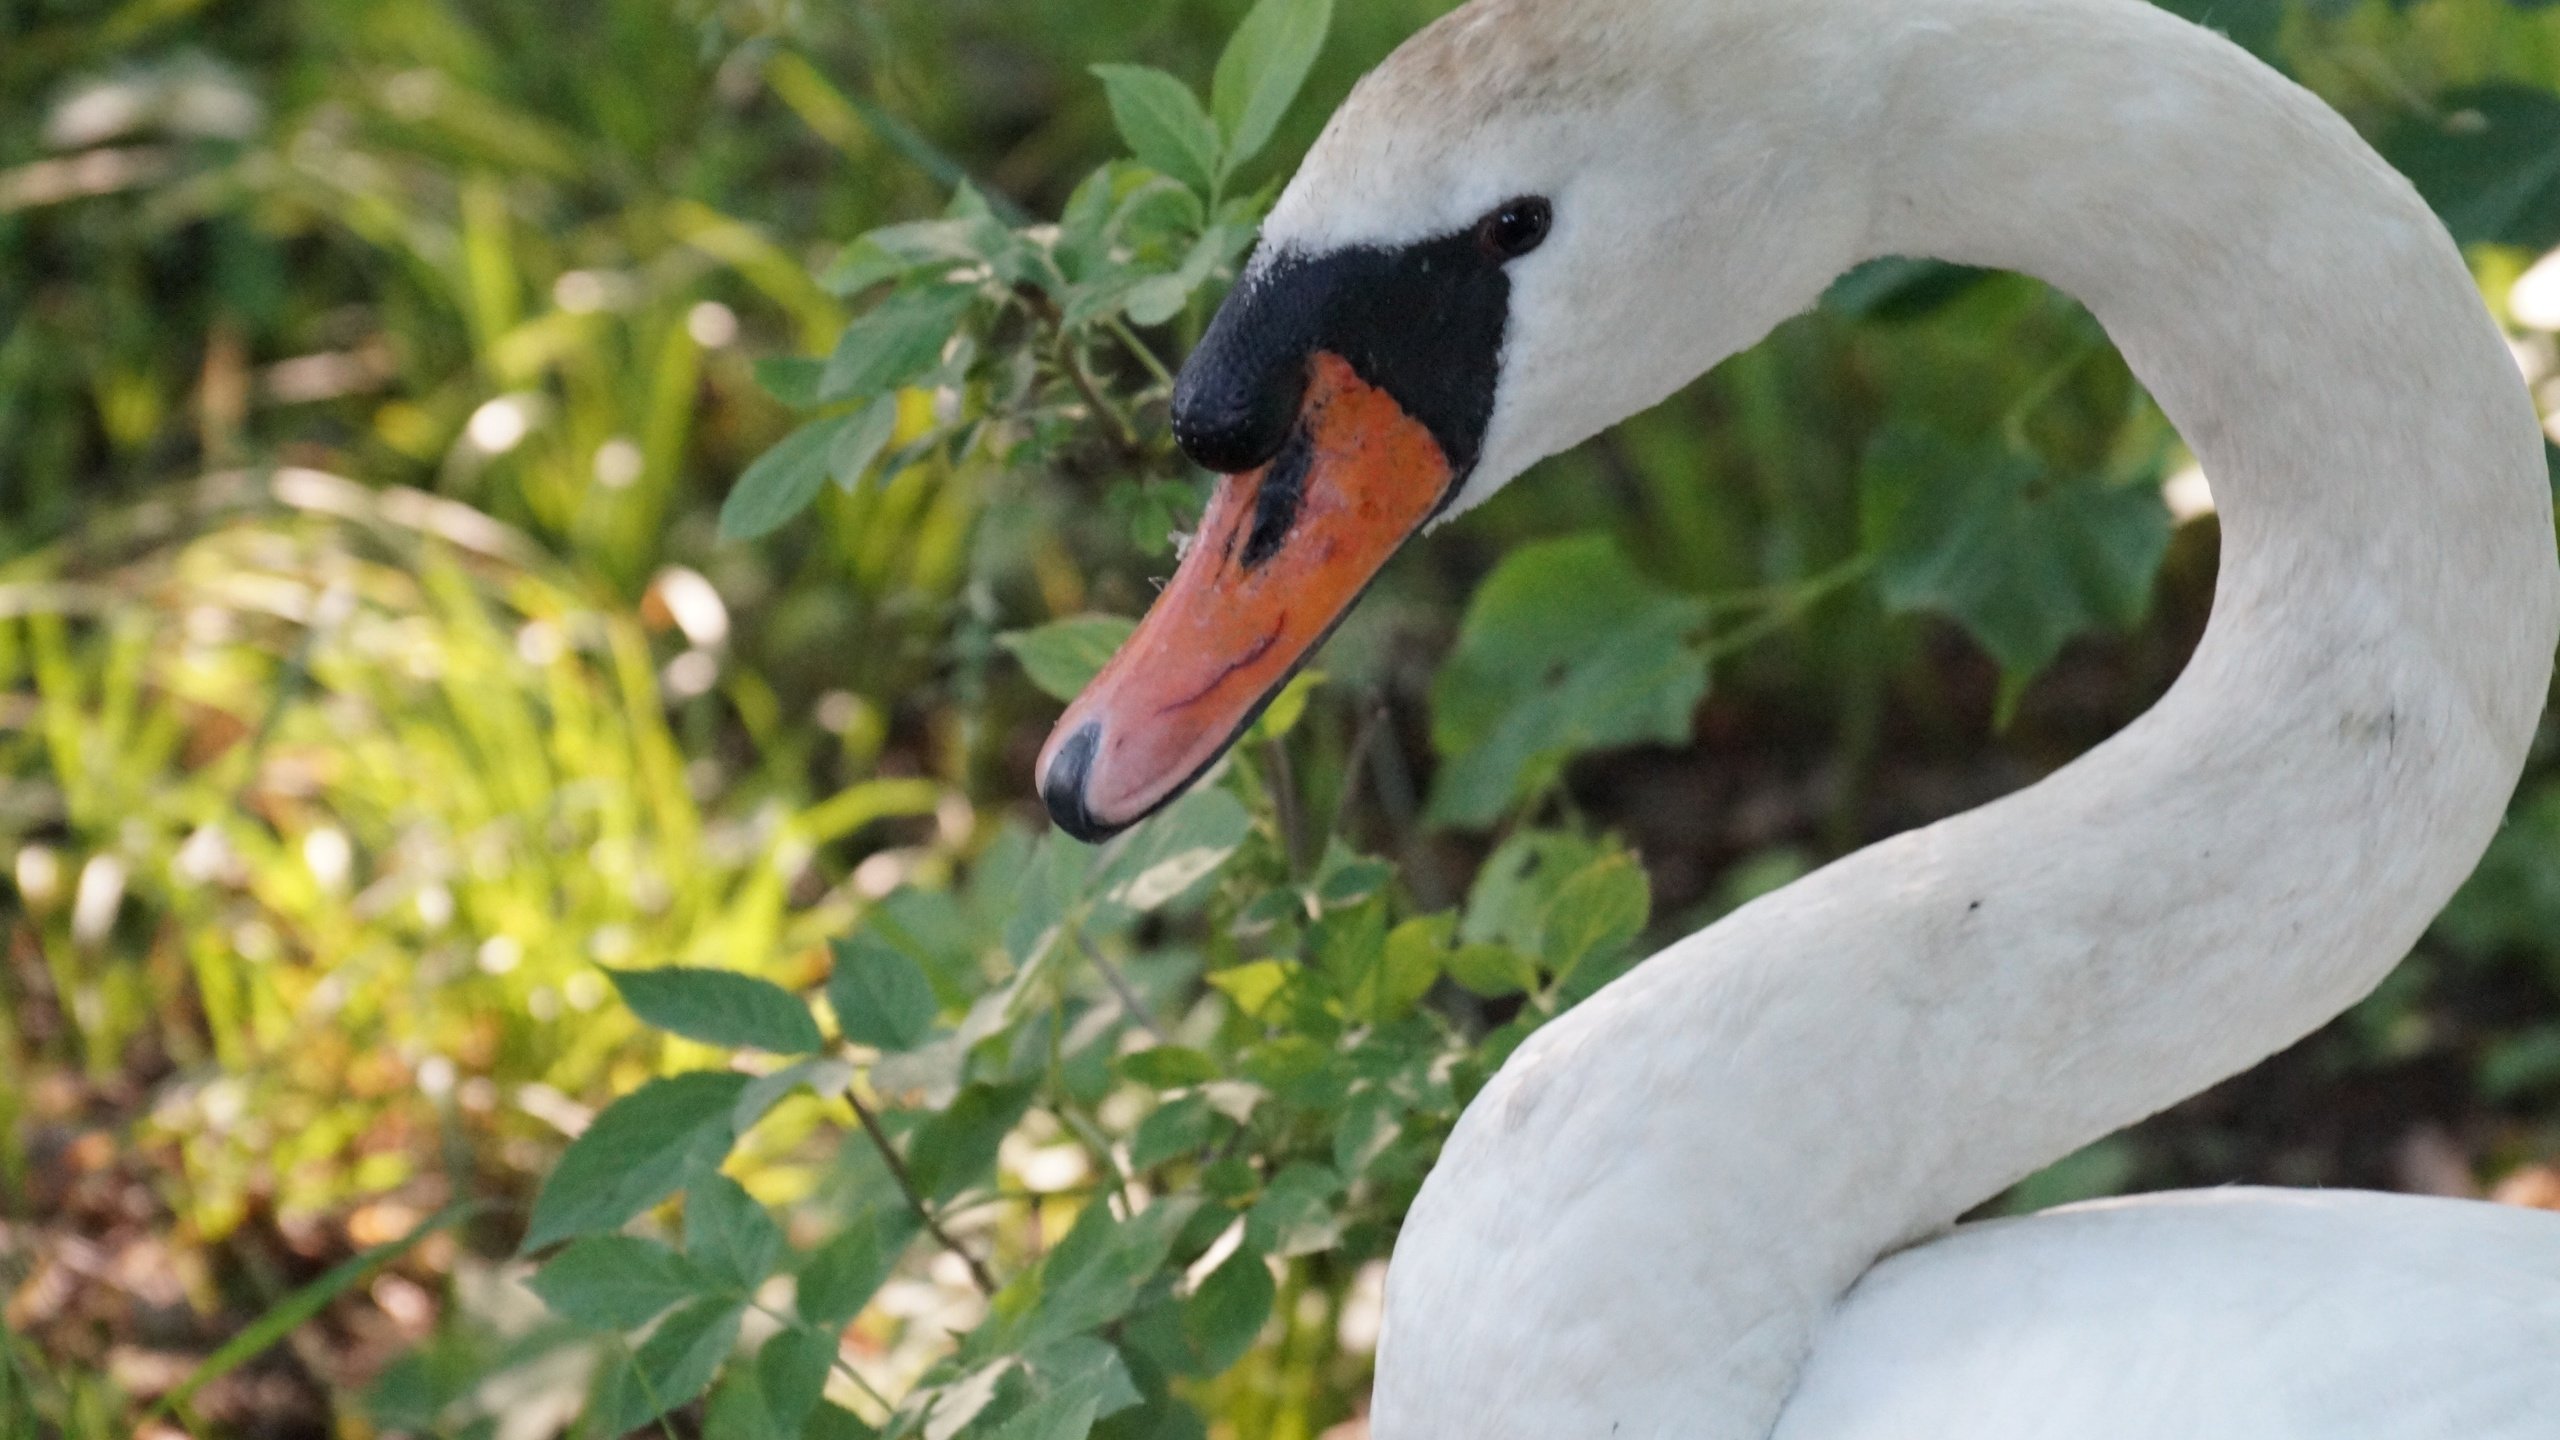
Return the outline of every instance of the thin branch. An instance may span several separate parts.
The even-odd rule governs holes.
[[[1169,390],[1175,386],[1175,377],[1153,350],[1117,315],[1107,321],[1107,327],[1138,360],[1157,382]]]
[[[856,1092],[849,1087],[843,1092],[862,1126],[882,1156],[886,1167],[926,1229],[942,1247],[961,1258],[981,1292],[991,1298],[1000,1288],[991,1274],[978,1259],[947,1232],[916,1185],[907,1166],[870,1108],[863,1103]]]
[[[1701,654],[1712,663],[1731,658],[1794,624],[1812,609],[1864,577],[1872,567],[1872,558],[1863,554],[1800,583],[1756,620],[1714,637],[1701,647]]]
[[[2014,403],[2003,417],[2000,426],[2001,434],[2013,449],[2033,451],[2025,432],[2026,422],[2055,397],[2082,367],[2108,349],[2108,341],[2102,334],[2086,338],[2075,350],[2048,370]]]
[[[784,1329],[797,1330],[830,1343],[831,1366],[888,1413],[894,1414],[897,1407],[878,1391],[871,1382],[843,1357],[841,1335],[831,1335],[799,1318],[781,1313],[751,1296],[747,1303],[753,1309],[773,1320]]]
[[[1349,817],[1363,778],[1369,748],[1390,719],[1389,709],[1382,701],[1365,712],[1342,766],[1343,781],[1327,833],[1328,837],[1340,835]]]
[[[1159,1024],[1133,986],[1119,968],[1103,956],[1081,929],[1071,931],[1078,947],[1116,996],[1129,1016],[1161,1044],[1173,1043],[1167,1031]]]
[[[1301,816],[1293,769],[1283,742],[1276,737],[1265,742],[1264,751],[1270,770],[1269,788],[1274,800],[1276,817],[1290,870],[1293,876],[1302,874],[1306,868],[1304,824]]]
[[[1113,406],[1084,368],[1062,312],[1053,299],[1032,285],[1018,286],[1015,292],[1047,331],[1053,344],[1053,359],[1088,407],[1109,425],[1114,443],[1128,456],[1142,455],[1144,445],[1132,421]]]
[[[1070,1108],[1062,1105],[1051,1107],[1051,1112],[1081,1144],[1099,1169],[1111,1176],[1128,1214],[1134,1216],[1140,1209],[1134,1187],[1135,1177],[1122,1168],[1112,1151],[1108,1138],[1100,1134],[1090,1122]]]
[[[1108,402],[1077,358],[1073,342],[1062,336],[1057,345],[1057,360],[1078,393],[1094,411],[1108,422],[1114,441],[1126,454],[1142,454],[1142,442],[1131,420]]]
[[[1112,1188],[1099,1184],[1067,1186],[1053,1191],[999,1190],[988,1191],[965,1203],[955,1204],[945,1212],[947,1217],[970,1213],[1003,1205],[1034,1205],[1047,1200],[1061,1198],[1088,1198]]]

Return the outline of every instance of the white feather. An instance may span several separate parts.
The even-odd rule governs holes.
[[[2248,1192],[2099,1207],[1943,1234],[1955,1217],[2052,1160],[2255,1062],[2351,1005],[2395,965],[2482,852],[2515,782],[2544,701],[2560,610],[2542,437],[2507,350],[2441,225],[2333,112],[2230,44],[2133,0],[1479,0],[1407,47],[1347,103],[1272,216],[1271,250],[1310,250],[1447,233],[1502,197],[1535,191],[1555,200],[1554,237],[1516,268],[1502,386],[1472,502],[1546,454],[1633,413],[1810,303],[1843,267],[1878,254],[1923,254],[2034,273],[2086,302],[2214,475],[2226,546],[2214,622],[2187,673],[2155,710],[2041,786],[1855,855],[1667,950],[1525,1045],[1462,1118],[1393,1258],[1373,1420],[1379,1440],[2225,1437],[2560,1436],[2560,1218],[2449,1202]]]

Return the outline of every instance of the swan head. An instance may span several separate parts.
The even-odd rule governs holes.
[[[1087,841],[1108,837],[1171,802],[1241,734],[1405,542],[1429,524],[1480,502],[1531,466],[1653,403],[1806,305],[1860,252],[1868,222],[1860,138],[1871,84],[1825,0],[1480,0],[1423,31],[1363,82],[1332,120],[1268,218],[1257,251],[1177,380],[1171,423],[1186,453],[1225,478],[1171,581],[1131,640],[1068,710],[1039,758],[1038,787],[1061,828]]]

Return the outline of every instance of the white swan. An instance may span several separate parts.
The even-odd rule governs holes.
[[[2224,560],[2211,630],[2171,695],[2109,743],[2027,792],[1854,855],[1660,954],[1527,1043],[1464,1115],[1393,1257],[1372,1424],[1379,1440],[1844,1440],[2560,1438],[2560,1217],[2443,1200],[2236,1190],[2115,1202],[1948,1232],[1956,1216],[2035,1169],[2292,1043],[2374,987],[2471,868],[2498,822],[2543,706],[2560,615],[2548,482],[2532,407],[2452,243],[2411,190],[2319,102],[2219,38],[2133,0],[1479,0],[1412,41],[1346,103],[1273,213],[1257,258],[1184,376],[1174,422],[1195,456],[1236,472],[1140,634],[1062,721],[1040,771],[1053,814],[1088,836],[1128,825],[1189,783],[1412,530],[1666,393],[1806,305],[1848,264],[1885,254],[1925,255],[2035,274],[2088,304],[2215,477]]]

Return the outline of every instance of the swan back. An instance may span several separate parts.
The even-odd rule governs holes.
[[[2547,1214],[2479,1203],[2368,1194],[2236,1189],[2105,1202],[1975,1226],[1884,1260],[1861,1280],[1821,1329],[1775,1440],[2055,1440],[2544,1440],[2560,1414],[2560,1223]]]

